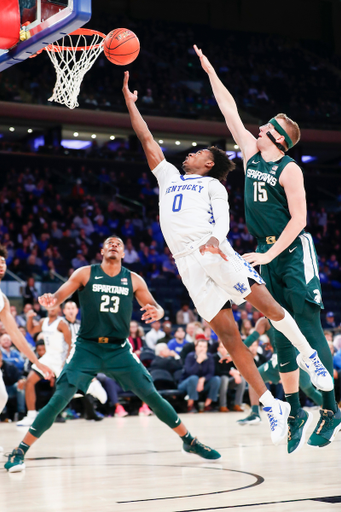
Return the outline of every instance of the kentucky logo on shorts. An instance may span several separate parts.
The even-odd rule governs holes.
[[[237,283],[234,287],[238,292],[243,293],[247,291],[247,287],[242,283]]]

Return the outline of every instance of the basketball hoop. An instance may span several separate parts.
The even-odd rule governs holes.
[[[47,52],[54,66],[57,77],[52,96],[48,100],[53,101],[66,105],[70,110],[79,106],[78,99],[81,84],[85,75],[90,69],[99,55],[103,50],[105,34],[94,30],[80,28],[68,35],[65,35],[61,40],[49,45],[44,48]],[[92,40],[86,39],[92,36]]]

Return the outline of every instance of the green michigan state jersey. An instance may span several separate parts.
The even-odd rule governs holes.
[[[131,272],[127,269],[123,267],[118,275],[111,277],[105,273],[99,264],[91,266],[90,278],[87,284],[79,293],[81,316],[81,325],[78,335],[78,340],[93,340],[102,337],[116,338],[118,341],[122,340],[122,342],[128,337],[133,305],[133,290],[131,276]]]
[[[245,193],[244,195],[246,224],[250,233],[257,238],[264,238],[270,236],[274,236],[278,238],[291,218],[284,189],[279,183],[279,179],[282,172],[286,165],[294,160],[286,155],[276,162],[266,162],[262,157],[260,151],[247,161],[245,177]]]

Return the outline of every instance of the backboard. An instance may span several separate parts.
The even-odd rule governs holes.
[[[19,0],[20,18],[20,23],[24,36],[29,37],[25,40],[20,41],[17,45],[7,51],[0,48],[0,72],[15,64],[19,63],[33,55],[39,50],[56,41],[65,35],[68,34],[81,27],[91,19],[91,0]]]

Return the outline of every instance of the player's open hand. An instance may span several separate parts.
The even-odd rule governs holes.
[[[160,309],[155,306],[150,304],[146,304],[145,306],[141,308],[141,311],[145,311],[142,316],[141,319],[146,323],[148,324],[155,321],[159,320],[163,315],[163,310]]]
[[[243,255],[242,257],[253,267],[260,265],[265,265],[271,262],[272,258],[268,256],[268,253],[256,253],[252,252],[254,253],[248,253]]]
[[[132,92],[131,92],[128,85],[129,77],[129,72],[125,70],[124,75],[123,87],[122,89],[124,97],[126,102],[131,101],[135,103],[136,102],[138,98],[138,93],[136,89],[133,94]]]
[[[47,293],[43,295],[39,297],[38,296],[38,301],[40,304],[41,305],[47,309],[49,309],[55,307],[57,303],[57,300],[52,293]]]
[[[204,252],[210,252],[213,254],[217,254],[221,256],[225,261],[229,261],[228,260],[227,256],[223,253],[219,247],[219,242],[215,237],[211,237],[205,244],[199,247],[199,250],[202,256],[206,253]]]
[[[54,379],[54,374],[50,368],[43,364],[38,361],[36,364],[37,368],[42,371],[46,380],[51,380],[53,377]]]
[[[203,53],[201,49],[197,49],[199,48],[195,45],[193,47],[200,60],[202,67],[206,73],[214,72],[214,68],[213,67],[206,56]]]

